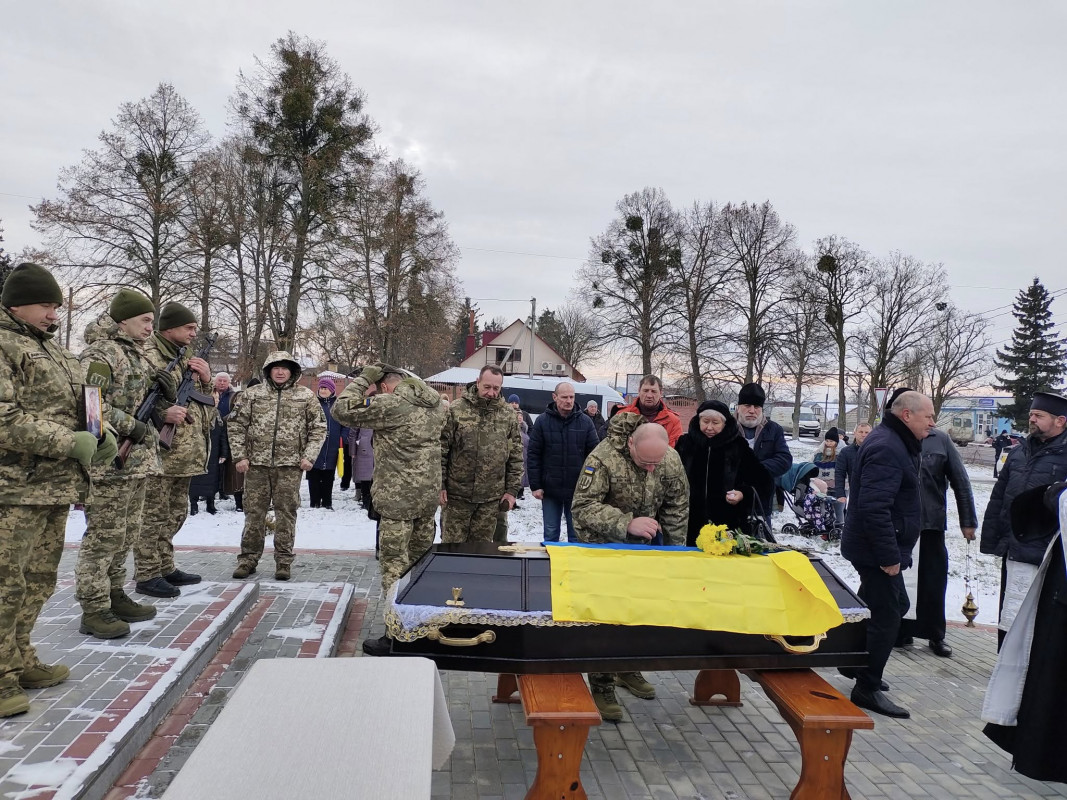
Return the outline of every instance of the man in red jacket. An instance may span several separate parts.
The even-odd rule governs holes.
[[[626,412],[634,413],[643,415],[647,421],[657,423],[664,427],[668,434],[669,443],[672,448],[683,432],[679,416],[663,404],[663,391],[661,379],[654,375],[647,375],[642,378],[639,388],[638,397],[635,403],[619,409],[619,413]]]

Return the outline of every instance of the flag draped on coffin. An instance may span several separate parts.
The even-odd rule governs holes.
[[[551,562],[552,609],[554,620],[690,628],[740,633],[811,637],[844,623],[839,607],[806,556],[793,551],[754,556],[712,556],[694,548],[656,548],[621,545],[548,545]]]

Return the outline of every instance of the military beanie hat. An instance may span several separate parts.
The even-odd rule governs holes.
[[[191,310],[179,303],[175,302],[170,302],[164,305],[160,313],[157,328],[158,330],[163,331],[198,322],[196,317]]]
[[[11,272],[4,283],[0,303],[7,308],[44,303],[63,304],[63,293],[58,283],[48,270],[38,264],[27,262],[18,265]]]
[[[149,298],[140,292],[127,288],[121,288],[112,300],[109,309],[109,316],[116,322],[121,322],[140,315],[148,313],[154,314],[155,309]]]

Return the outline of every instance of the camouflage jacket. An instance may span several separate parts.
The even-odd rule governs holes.
[[[0,460],[0,505],[60,505],[87,501],[90,484],[88,471],[67,455],[74,444],[74,432],[83,429],[82,368],[75,357],[53,341],[52,335],[23,324],[6,309],[0,309]]]
[[[446,412],[438,393],[418,378],[404,378],[391,393],[365,396],[369,381],[358,376],[347,386],[334,405],[333,416],[340,424],[352,428],[370,428],[373,432],[374,473],[371,489],[374,508],[386,518],[402,520],[433,516],[438,506],[441,483],[439,451],[440,433]]]
[[[478,397],[475,385],[471,383],[460,398],[450,405],[440,436],[442,482],[449,495],[475,503],[497,501],[507,492],[516,497],[520,490],[523,471],[522,446],[518,420],[514,410],[500,398],[486,400]]]
[[[296,384],[302,372],[294,357],[284,351],[275,351],[268,356],[263,366],[263,382],[240,392],[236,397],[227,425],[233,463],[247,459],[251,465],[269,467],[298,467],[303,459],[314,462],[326,438],[327,426],[317,397],[309,388]],[[293,370],[289,380],[279,388],[269,378],[270,366],[280,362],[291,362]]]
[[[170,450],[160,449],[163,474],[170,477],[180,477],[200,475],[207,472],[211,429],[218,414],[214,407],[208,407],[196,402],[190,402],[187,407],[191,423],[176,426],[175,433]],[[177,354],[179,347],[164,338],[157,331],[147,343],[146,352],[155,369],[164,369]],[[182,361],[172,369],[176,383],[180,384],[185,369],[192,355],[191,349],[187,349]],[[210,396],[212,389],[196,378],[195,389]]]
[[[106,420],[111,423],[121,438],[133,432],[136,425],[134,414],[153,384],[156,369],[149,357],[146,343],[138,341],[122,332],[109,315],[105,314],[86,328],[85,336],[88,346],[79,356],[84,370],[92,369],[95,375],[107,375],[101,386],[104,401],[109,407],[105,412]],[[142,477],[161,474],[161,466],[158,454],[158,434],[153,424],[148,424],[144,439],[133,447],[123,469],[119,470],[112,464],[93,464],[93,480],[113,480],[125,477]],[[167,404],[162,404],[158,411],[164,411]]]
[[[629,454],[628,439],[637,426],[646,422],[641,415],[620,412],[609,423],[607,437],[588,456],[582,469],[572,503],[572,514],[575,531],[580,541],[591,543],[620,542],[634,544],[648,542],[625,532],[634,517],[653,517],[660,523],[665,545],[685,545],[689,512],[689,485],[680,459],[674,449],[668,449],[664,460],[651,472],[637,466]]]

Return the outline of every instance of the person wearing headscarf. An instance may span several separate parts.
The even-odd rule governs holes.
[[[772,492],[773,479],[746,441],[736,420],[724,402],[711,400],[701,404],[690,422],[688,431],[679,438],[676,447],[689,481],[690,499],[687,545],[693,546],[701,528],[708,523],[739,529],[747,533],[754,498]]]

